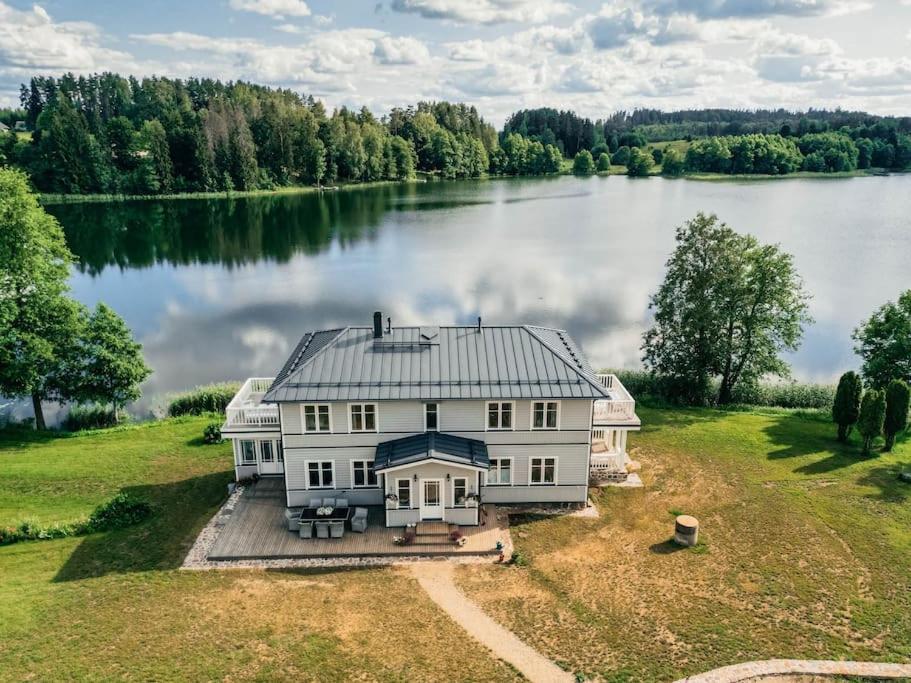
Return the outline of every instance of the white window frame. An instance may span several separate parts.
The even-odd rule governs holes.
[[[267,462],[270,463],[276,463],[276,458],[275,443],[271,440],[260,440],[259,445],[260,461],[263,463]],[[265,459],[265,452],[264,447],[267,443],[271,452],[271,458],[268,460]]]
[[[441,432],[441,404],[438,402],[431,401],[423,403],[423,410],[424,432],[432,431],[437,432]],[[431,405],[436,406],[436,418],[437,424],[435,429],[431,430],[428,429],[427,420],[427,408]]]
[[[484,405],[484,418],[485,431],[515,431],[516,416],[515,405],[515,401],[486,401]],[[497,405],[498,424],[502,426],[502,406],[506,404],[510,404],[511,424],[509,427],[501,427],[503,426],[493,427],[489,427],[489,414],[491,405]]]
[[[302,427],[302,433],[307,434],[324,434],[333,433],[333,428],[332,409],[331,404],[321,403],[307,403],[301,405],[300,409],[301,413]],[[316,430],[308,430],[306,422],[306,409],[313,406],[316,420]],[[323,430],[319,429],[319,411],[320,407],[326,407],[328,414],[328,430]]]
[[[514,476],[515,469],[514,468],[514,457],[497,457],[490,459],[498,462],[497,471],[498,475],[497,479],[499,480],[499,474],[502,469],[500,465],[504,461],[509,461],[510,481],[507,483],[501,483],[498,481],[495,483],[491,483],[489,479],[489,470],[485,475],[485,482],[487,486],[513,486],[515,477]]]
[[[373,460],[360,459],[350,460],[350,466],[351,482],[352,488],[363,489],[374,489],[379,488],[379,476],[374,470],[374,476],[376,480],[376,484],[369,484],[369,470],[366,466],[375,464]],[[357,484],[355,478],[355,464],[363,463],[365,467],[365,484]]]
[[[556,431],[560,429],[561,417],[561,401],[557,400],[534,400],[531,402],[530,419],[530,430],[535,431]],[[556,404],[556,425],[553,427],[546,426],[547,414],[547,405],[551,403]],[[545,426],[539,427],[535,427],[534,422],[536,404],[543,404],[544,408],[544,418]]]
[[[397,509],[412,509],[413,499],[413,493],[412,478],[395,478],[395,490],[394,492],[397,497],[396,505]],[[403,507],[399,492],[400,492],[400,482],[404,482],[408,483],[409,495],[409,502],[408,507]]]
[[[258,449],[256,444],[256,440],[250,439],[239,440],[239,464],[242,466],[248,466],[257,465],[259,461],[258,453]],[[252,443],[252,450],[253,460],[249,461],[245,459],[244,443]]]
[[[306,490],[333,490],[337,489],[337,481],[336,464],[334,460],[309,460],[304,462],[304,467],[306,478]],[[323,470],[322,465],[326,463],[331,463],[332,486],[311,486],[310,481],[310,464],[319,464],[320,481],[322,485],[322,474]]]
[[[467,507],[467,497],[469,494],[469,478],[466,476],[451,477],[451,493],[452,507]],[[464,484],[465,492],[465,500],[460,505],[456,498],[455,489],[457,480],[462,480],[466,483]]]
[[[348,404],[348,421],[349,433],[379,433],[379,416],[378,403],[372,402],[355,402]],[[360,406],[362,411],[362,419],[365,415],[364,406],[373,406],[374,412],[374,429],[361,429],[355,430],[353,427],[353,418],[352,411],[355,406]],[[366,421],[364,418],[363,422],[365,425]]]
[[[529,486],[557,486],[558,482],[559,462],[559,456],[530,456],[528,464],[528,478]],[[533,464],[535,460],[539,460],[544,461],[549,460],[553,460],[554,464],[554,482],[533,482],[533,473],[534,469]],[[542,479],[544,464],[542,461]]]
[[[282,439],[279,439],[274,442],[275,446],[274,448],[276,457],[276,462],[284,463],[284,448],[283,444]]]

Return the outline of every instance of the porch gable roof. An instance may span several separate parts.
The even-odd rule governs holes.
[[[485,470],[489,469],[489,459],[487,447],[483,441],[437,432],[424,433],[379,443],[376,448],[373,470],[377,472],[406,465],[416,464],[430,460]]]

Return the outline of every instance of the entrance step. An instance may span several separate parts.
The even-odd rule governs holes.
[[[425,534],[421,535],[417,535],[410,545],[419,546],[452,546],[453,543],[450,539],[448,534]]]
[[[419,536],[444,535],[448,537],[448,535],[452,529],[457,527],[446,522],[440,521],[431,521],[427,522],[419,522],[416,526],[416,535]]]

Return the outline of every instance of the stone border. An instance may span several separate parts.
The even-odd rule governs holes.
[[[759,681],[772,676],[803,675],[830,676],[857,676],[880,680],[885,679],[911,678],[911,664],[820,660],[772,659],[735,664],[681,679],[675,683],[736,683],[746,681]]]
[[[244,491],[244,486],[237,486],[224,504],[201,531],[185,557],[180,570],[200,571],[226,569],[278,569],[301,568],[341,568],[402,565],[427,561],[447,561],[459,564],[499,563],[496,556],[403,556],[369,557],[307,558],[272,559],[209,560],[208,555],[214,547],[222,528],[228,521]],[[503,553],[507,560],[512,555],[513,545],[509,529],[505,529]]]

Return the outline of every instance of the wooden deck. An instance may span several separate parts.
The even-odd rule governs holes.
[[[464,546],[460,547],[441,538],[417,538],[414,544],[405,546],[395,545],[392,538],[403,535],[402,527],[385,528],[385,511],[380,507],[369,507],[368,526],[365,534],[356,533],[347,528],[342,539],[303,539],[295,532],[287,531],[284,515],[285,502],[281,479],[263,479],[245,490],[228,521],[221,529],[214,545],[208,556],[208,560],[275,559],[360,557],[457,556],[497,555],[496,544],[498,540],[508,541],[508,516],[498,521],[495,505],[482,505],[481,517],[484,525],[476,527],[459,527],[468,540]]]

